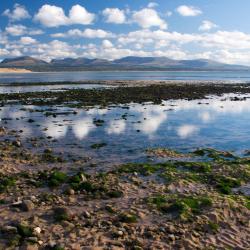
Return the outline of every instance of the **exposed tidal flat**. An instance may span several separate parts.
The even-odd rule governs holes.
[[[74,89],[62,91],[52,91],[0,94],[0,123],[0,249],[14,249],[18,246],[31,249],[113,249],[248,249],[250,244],[250,201],[249,194],[250,164],[249,151],[250,89],[248,84],[189,84],[185,83],[143,84],[121,82],[116,84],[125,86],[106,89]]]

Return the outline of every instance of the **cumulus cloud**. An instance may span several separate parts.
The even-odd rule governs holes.
[[[72,29],[68,31],[65,33],[56,33],[51,35],[51,37],[61,38],[66,37],[77,37],[94,38],[106,38],[115,37],[113,36],[115,35],[110,32],[100,29],[90,29],[88,28],[83,31],[82,31],[78,29]]]
[[[95,15],[91,13],[90,13],[83,7],[79,5],[74,5],[71,9],[69,13],[69,19],[70,23],[75,24],[79,24],[86,25],[90,24],[94,21],[95,17]]]
[[[107,8],[105,9],[104,9],[102,13],[105,18],[105,20],[108,24],[109,23],[121,24],[126,22],[126,16],[124,11],[119,9],[120,8]]]
[[[15,8],[11,11],[10,9],[6,9],[3,13],[3,15],[8,17],[11,21],[18,21],[24,19],[30,18],[30,16],[28,12],[25,7],[26,6],[23,6],[19,4],[15,4],[14,7]]]
[[[154,8],[158,6],[158,3],[154,2],[150,2],[147,6],[149,8]]]
[[[176,10],[180,15],[185,16],[197,16],[202,14],[202,12],[199,8],[192,6],[183,5],[179,6]]]
[[[38,35],[43,34],[43,31],[39,29],[35,29],[27,28],[26,26],[18,24],[14,25],[11,25],[7,26],[5,30],[7,34],[11,35],[12,36],[21,36],[26,34],[27,35]]]
[[[204,20],[200,26],[199,25],[199,30],[202,31],[208,31],[214,28],[215,28],[219,27],[214,23],[208,20]]]
[[[27,28],[25,26],[21,25],[14,25],[6,27],[5,31],[9,34],[13,36],[20,36],[25,34],[27,30]]]
[[[106,39],[107,40],[103,40],[102,44],[103,48],[108,49],[113,47],[113,45],[110,41]]]
[[[217,48],[223,50],[233,50],[238,49],[236,50],[250,49],[250,34],[242,32],[236,31],[223,31],[219,30],[214,33],[192,34],[175,32],[169,32],[161,30],[153,30],[155,31],[149,30],[139,30],[131,32],[125,35],[121,35],[118,39],[118,43],[125,45],[135,43],[147,44],[151,44],[163,40],[171,45],[174,44],[180,46],[191,43],[193,43],[199,48]]]
[[[26,45],[33,44],[37,42],[36,39],[35,39],[31,37],[25,36],[26,37],[21,37],[20,39],[20,43]]]
[[[143,9],[142,9],[133,13],[133,21],[137,23],[141,27],[146,29],[152,27],[159,27],[162,29],[167,29],[167,24],[164,20],[160,18],[159,14],[153,9],[149,8],[145,8]]]
[[[91,13],[90,13],[83,7],[79,5],[73,5],[69,12],[69,16],[66,16],[63,9],[59,7],[52,5],[45,4],[39,9],[38,13],[35,14],[34,19],[34,20],[39,22],[45,26],[48,27],[56,27],[64,25],[79,24],[85,25],[90,24],[94,21],[95,17],[95,15]]]
[[[0,44],[3,45],[7,45],[8,43],[8,37],[4,31],[3,33],[0,29]]]

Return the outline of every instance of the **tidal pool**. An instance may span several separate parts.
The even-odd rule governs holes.
[[[22,130],[21,139],[27,142],[27,146],[32,147],[28,142],[32,137],[39,137],[41,142],[59,152],[63,152],[63,155],[71,154],[83,157],[90,157],[91,162],[107,164],[144,161],[149,160],[145,152],[146,149],[159,147],[168,148],[184,152],[189,152],[198,148],[212,148],[232,151],[242,156],[250,147],[250,95],[240,96],[233,94],[220,97],[212,97],[208,99],[191,101],[183,100],[164,101],[159,105],[149,103],[141,104],[130,103],[126,105],[110,106],[106,108],[96,107],[79,109],[59,106],[49,107],[34,106],[6,105],[0,109],[0,126],[19,131]]]

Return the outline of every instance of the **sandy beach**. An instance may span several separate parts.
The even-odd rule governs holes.
[[[0,68],[0,73],[31,73],[32,71],[25,69],[11,68]]]

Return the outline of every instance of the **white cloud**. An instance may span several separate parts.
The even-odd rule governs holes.
[[[95,15],[91,13],[90,13],[83,7],[79,5],[75,5],[71,8],[69,13],[69,17],[66,16],[63,9],[59,7],[52,5],[45,4],[39,9],[38,13],[34,16],[34,21],[38,21],[42,24],[47,27],[57,27],[63,25],[80,24],[85,25],[90,24],[94,21]]]
[[[17,24],[18,25],[13,25],[7,26],[5,30],[7,34],[11,35],[12,36],[21,36],[26,34],[27,35],[38,35],[43,34],[43,31],[38,29],[33,29],[27,28],[27,27],[23,25]]]
[[[104,49],[109,49],[113,47],[113,44],[108,40],[103,40],[102,45]]]
[[[197,16],[202,14],[202,12],[199,8],[192,6],[183,5],[179,6],[176,10],[180,15],[185,16]]]
[[[208,20],[204,20],[200,26],[199,29],[201,31],[208,31],[214,28],[217,28],[218,26],[212,22]]]
[[[11,21],[18,21],[24,19],[30,18],[30,16],[28,12],[25,7],[26,6],[18,5],[20,4],[15,4],[14,7],[13,11],[9,10],[11,9],[6,9],[3,13],[3,15],[8,17]]]
[[[14,25],[6,27],[5,31],[9,34],[13,36],[20,36],[25,34],[27,30],[26,26],[20,25]]]
[[[33,44],[37,42],[36,39],[35,39],[31,37],[25,36],[26,37],[21,37],[20,39],[20,43],[26,45]]]
[[[202,48],[205,53],[204,48],[215,48],[223,50],[237,50],[250,49],[250,34],[245,33],[237,31],[231,31],[233,32],[225,31],[221,31],[219,30],[214,33],[195,34],[194,32],[193,34],[174,32],[169,32],[161,30],[157,30],[153,31],[149,30],[137,30],[129,33],[125,35],[121,35],[118,39],[118,43],[122,44],[123,46],[128,44],[137,43],[149,43],[147,44],[158,42],[161,40],[163,40],[171,45],[181,46],[185,44],[194,43],[198,48]]]
[[[167,23],[162,19],[160,17],[157,12],[153,9],[148,8],[144,8],[143,10],[137,11],[133,13],[133,19],[137,24],[143,28],[158,27],[159,27],[162,29],[167,29]]]
[[[151,2],[146,6],[149,8],[154,8],[158,6],[159,4],[155,2]]]
[[[8,37],[6,33],[7,32],[2,32],[0,28],[0,44],[5,45],[9,44],[8,43]]]
[[[109,23],[121,24],[126,22],[126,16],[123,10],[121,10],[117,8],[107,8],[103,10],[102,14],[104,15],[105,19],[106,22]]]
[[[72,7],[69,13],[69,17],[70,23],[75,24],[80,24],[85,25],[92,24],[95,18],[95,15],[91,13],[90,13],[83,7],[77,4]]]
[[[55,38],[66,37],[77,37],[94,38],[106,38],[115,37],[113,36],[115,35],[110,32],[100,29],[89,29],[89,28],[82,31],[78,29],[72,29],[68,31],[65,33],[56,33],[51,35],[51,37],[57,37]]]
[[[62,25],[67,25],[69,22],[68,18],[65,15],[64,10],[60,7],[59,7],[46,4],[39,9],[38,13],[34,16],[34,20],[37,21],[38,21],[47,27],[56,27]]]

